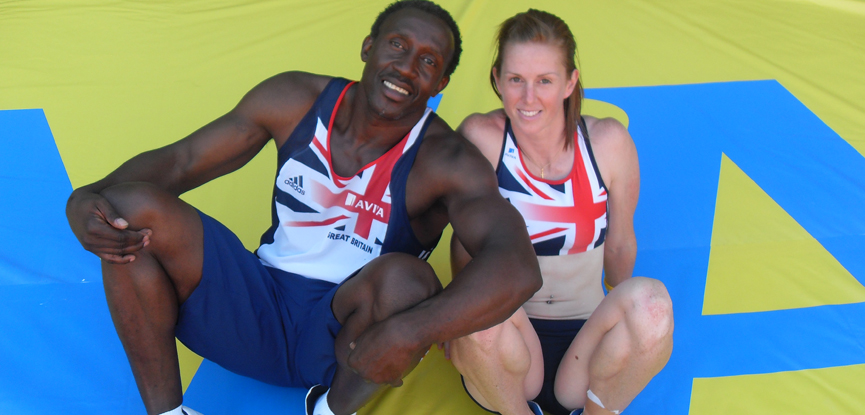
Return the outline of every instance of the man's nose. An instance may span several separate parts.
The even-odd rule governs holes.
[[[416,71],[416,64],[417,60],[413,53],[406,53],[394,62],[393,66],[396,71],[402,76],[406,78],[414,78]]]

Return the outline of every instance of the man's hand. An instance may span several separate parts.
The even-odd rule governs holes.
[[[73,232],[85,249],[95,254],[105,261],[114,264],[124,264],[132,262],[135,258],[133,254],[149,244],[151,232],[150,228],[136,231],[128,230],[128,223],[117,214],[115,210],[105,198],[96,193],[84,191],[76,191],[69,199],[66,210],[68,221]]]
[[[437,344],[439,350],[443,350],[445,359],[450,360],[450,343],[451,342],[448,341],[444,342],[440,342]]]
[[[429,349],[430,344],[419,347],[409,340],[406,331],[398,328],[399,326],[389,319],[372,326],[348,346],[351,348],[347,361],[349,368],[364,379],[377,384],[389,384],[394,387],[402,386],[402,378],[410,372],[420,361]]]

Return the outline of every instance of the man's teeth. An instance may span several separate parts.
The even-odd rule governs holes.
[[[519,110],[519,112],[528,117],[531,117],[539,113],[541,111],[539,110],[533,111],[529,111]]]
[[[391,82],[384,80],[386,81],[383,81],[384,85],[390,89],[394,90],[404,95],[409,95],[409,92],[406,90],[391,83]]]

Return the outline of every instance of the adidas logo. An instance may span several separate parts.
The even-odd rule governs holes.
[[[301,175],[285,180],[284,183],[292,188],[301,195],[305,195],[305,192],[303,188],[303,176]]]

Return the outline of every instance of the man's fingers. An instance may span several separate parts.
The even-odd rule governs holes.
[[[108,201],[103,198],[97,201],[96,206],[99,211],[104,218],[106,222],[112,226],[117,229],[126,229],[129,225],[127,221],[118,215],[114,209]]]
[[[86,249],[98,255],[107,254],[121,256],[139,251],[150,243],[150,235],[141,231],[119,230],[103,223],[101,224],[94,224],[82,242]]]
[[[119,254],[130,254],[139,251],[145,247],[149,244],[149,240],[144,237],[141,241],[133,245],[130,245],[119,249]]]
[[[99,254],[98,256],[105,261],[112,264],[127,264],[135,260],[135,256],[131,255],[125,255],[103,254]]]

